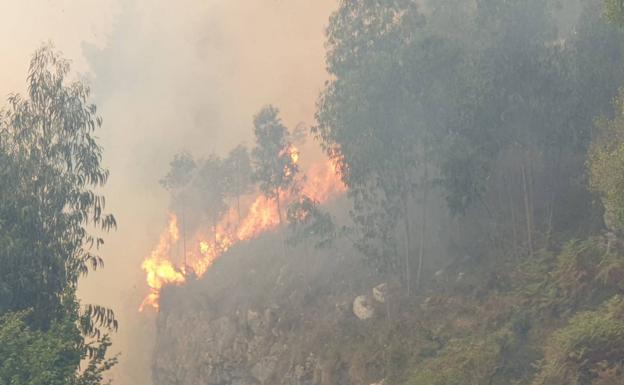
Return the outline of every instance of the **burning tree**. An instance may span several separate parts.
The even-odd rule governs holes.
[[[187,152],[182,152],[175,155],[173,159],[170,163],[170,169],[166,176],[159,181],[161,185],[171,193],[171,206],[174,211],[181,213],[182,223],[183,260],[186,256],[186,217],[185,212],[190,198],[187,190],[196,172],[197,165],[192,155]]]
[[[224,162],[220,158],[213,154],[203,161],[196,177],[193,182],[193,187],[195,191],[196,207],[201,211],[201,215],[208,223],[211,226],[213,234],[213,244],[216,251],[218,249],[217,228],[220,219],[224,215],[228,208],[225,202],[225,198],[226,190],[223,182],[225,178]]]
[[[288,130],[281,121],[278,108],[269,105],[261,110],[254,118],[254,132],[256,139],[256,146],[252,152],[252,159],[254,168],[253,179],[259,183],[260,189],[267,198],[275,199],[280,225],[282,224],[282,217],[280,196],[282,191],[292,190],[296,185],[296,177],[299,171],[298,162],[298,152],[292,144]]]
[[[223,163],[224,172],[223,179],[226,196],[236,199],[237,218],[240,227],[241,217],[241,209],[240,200],[241,196],[252,192],[253,188],[251,160],[248,149],[243,145],[239,145],[231,151]]]

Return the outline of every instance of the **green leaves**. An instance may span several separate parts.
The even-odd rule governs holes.
[[[168,190],[174,190],[183,188],[191,181],[193,173],[198,165],[190,154],[186,152],[182,152],[175,155],[173,160],[170,163],[170,170],[164,178],[159,183]]]
[[[590,187],[601,196],[605,211],[605,222],[610,231],[621,232],[624,227],[624,89],[614,102],[616,114],[612,121],[602,118],[597,121],[597,133],[592,141],[587,162],[590,180]]]
[[[287,212],[287,218],[291,234],[287,241],[292,245],[296,245],[306,241],[313,242],[314,247],[320,249],[332,246],[338,236],[336,226],[330,214],[322,211],[319,207],[319,203],[311,198],[303,195],[300,200],[289,205]]]
[[[532,384],[537,385],[569,385],[592,383],[614,369],[609,375],[618,377],[619,381],[607,383],[618,383],[622,380],[621,365],[621,358],[624,353],[624,301],[621,296],[614,296],[594,311],[579,313],[572,318],[567,325],[554,333],[545,347],[545,357],[539,366],[539,370]]]
[[[604,14],[607,20],[612,23],[620,27],[624,27],[624,0],[604,0]]]
[[[70,65],[48,44],[35,52],[29,68],[27,96],[11,95],[6,108],[0,115],[0,259],[0,385],[93,385],[101,383],[104,374],[117,360],[104,357],[110,342],[100,329],[116,330],[117,322],[111,310],[98,306],[87,306],[81,315],[75,293],[79,278],[102,266],[103,260],[98,253],[104,242],[101,234],[116,229],[116,217],[106,212],[106,200],[98,191],[107,181],[109,173],[101,164],[102,150],[95,137],[95,131],[103,124],[95,106],[89,102],[89,88],[81,82],[68,82]],[[80,372],[81,360],[88,365]]]
[[[261,191],[268,197],[276,200],[281,224],[282,216],[280,202],[280,192],[296,187],[296,177],[299,172],[299,167],[297,163],[298,155],[292,144],[288,130],[283,124],[279,115],[279,110],[273,106],[266,106],[254,118],[254,132],[256,140],[256,146],[252,149],[253,175],[253,180],[258,183]]]
[[[0,319],[0,385],[96,385],[102,383],[104,372],[112,367],[117,361],[116,357],[106,359],[106,353],[111,341],[105,336],[97,341],[85,345],[73,318],[69,316],[53,321],[48,330],[44,331],[34,329],[27,325],[28,311],[4,314]],[[77,371],[82,360],[86,364],[83,371]]]

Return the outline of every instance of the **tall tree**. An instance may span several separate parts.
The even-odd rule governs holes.
[[[182,220],[182,243],[183,247],[182,252],[182,263],[186,265],[186,247],[187,215],[188,207],[191,203],[191,195],[189,186],[197,170],[197,165],[192,155],[187,152],[181,152],[174,155],[173,159],[170,163],[170,169],[164,178],[159,181],[161,185],[171,193],[171,208],[180,215]]]
[[[253,172],[249,152],[244,145],[239,145],[230,152],[224,162],[224,179],[225,191],[228,196],[235,199],[239,225],[241,220],[241,213],[240,200],[242,196],[253,191],[253,185],[252,178]]]
[[[272,106],[266,106],[254,118],[254,132],[256,140],[256,146],[252,151],[252,158],[254,171],[253,178],[259,184],[260,190],[269,198],[276,200],[280,226],[282,223],[281,193],[296,187],[296,177],[299,171],[296,157],[293,152],[294,148],[290,140],[288,130],[281,121],[278,109]]]
[[[216,251],[218,246],[217,233],[217,225],[222,216],[227,210],[227,206],[225,202],[225,195],[226,193],[224,181],[224,167],[223,162],[220,158],[213,154],[203,161],[198,169],[197,174],[192,184],[192,188],[195,189],[195,202],[194,207],[199,209],[203,218],[208,222],[213,231],[214,245]]]
[[[3,111],[0,123],[0,244],[0,315],[6,315],[1,327],[3,332],[19,323],[18,328],[27,328],[23,338],[31,338],[28,333],[62,333],[49,338],[64,340],[78,359],[68,361],[71,374],[58,372],[55,379],[65,384],[77,380],[80,361],[91,353],[103,356],[109,344],[106,336],[101,335],[99,328],[116,329],[117,323],[111,310],[96,306],[87,306],[81,309],[75,293],[80,277],[102,266],[104,261],[97,253],[104,241],[100,235],[116,227],[115,217],[105,212],[105,197],[97,192],[106,182],[110,173],[101,165],[102,151],[94,133],[102,122],[89,98],[89,87],[78,81],[68,82],[69,64],[50,46],[45,46],[35,52],[28,73],[28,92],[26,98],[16,94],[10,96],[8,107]],[[13,355],[25,360],[36,360],[37,351],[22,350],[21,336],[16,336]],[[59,351],[46,351],[47,359],[64,360],[64,354]],[[100,360],[90,362],[104,370],[113,362]],[[83,384],[99,384],[99,379],[94,377]],[[0,383],[11,383],[15,381],[0,377]],[[54,327],[64,324],[61,331]],[[61,383],[50,380],[41,383]]]
[[[605,109],[623,75],[618,63],[623,48],[595,15],[596,0],[587,1],[576,34],[557,30],[556,3],[550,0],[477,1],[441,0],[427,2],[421,13],[415,1],[345,0],[332,16],[327,32],[328,68],[333,77],[319,99],[315,131],[326,151],[339,165],[354,202],[353,218],[360,235],[357,246],[383,270],[403,268],[409,288],[414,246],[410,235],[419,232],[419,266],[425,250],[428,198],[434,192],[446,200],[451,213],[486,231],[480,236],[497,245],[511,239],[527,254],[547,241],[554,227],[580,229],[590,209],[585,199],[578,200],[574,211],[563,209],[571,197],[586,196],[581,154],[588,145],[592,118]],[[419,204],[424,211],[413,212]],[[403,264],[396,257],[403,253]]]
[[[412,240],[416,192],[421,206],[416,287],[418,286],[424,258],[425,244],[427,198],[430,186],[431,166],[437,132],[446,116],[452,116],[450,106],[441,104],[446,95],[439,91],[453,84],[458,85],[456,69],[459,63],[456,51],[450,40],[427,33],[425,20],[413,1],[364,1],[354,0],[342,2],[340,9],[332,16],[328,32],[328,69],[335,77],[321,95],[317,115],[318,124],[312,131],[320,138],[327,153],[340,165],[343,178],[354,201],[353,218],[360,234],[358,246],[382,272],[399,269],[404,270],[407,293],[411,293],[414,244]],[[403,255],[402,263],[395,258],[399,253]]]

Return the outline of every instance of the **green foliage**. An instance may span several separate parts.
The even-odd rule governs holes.
[[[602,118],[598,120],[597,125],[598,132],[591,145],[588,158],[588,166],[590,178],[590,186],[601,196],[605,209],[605,222],[612,231],[620,231],[624,225],[624,90],[621,90],[614,103],[616,115],[612,120]]]
[[[311,130],[320,139],[327,154],[337,162],[354,203],[353,218],[358,236],[356,246],[385,271],[407,266],[398,261],[396,253],[406,248],[410,254],[411,207],[425,201],[429,190],[445,200],[452,214],[466,214],[478,209],[499,225],[492,239],[501,237],[514,238],[511,243],[532,253],[535,234],[551,234],[554,227],[577,229],[579,221],[587,219],[588,204],[581,157],[588,145],[591,123],[596,115],[609,109],[606,104],[624,78],[622,71],[616,70],[624,49],[615,32],[604,26],[590,1],[585,5],[577,33],[566,36],[556,30],[555,3],[548,0],[481,1],[475,6],[460,0],[428,2],[422,12],[413,1],[379,1],[354,0],[343,2],[331,18],[327,32],[328,68],[333,76],[318,101],[317,126]],[[584,201],[571,202],[579,215],[573,217],[565,207],[570,195]]]
[[[492,383],[492,378],[497,374],[502,358],[501,354],[508,337],[505,333],[499,333],[483,338],[471,338],[451,340],[443,350],[439,352],[438,356],[428,361],[413,374],[407,384],[411,385],[478,385]]]
[[[237,199],[236,200],[240,220],[240,197],[244,195],[252,192],[254,187],[252,179],[253,173],[249,151],[244,145],[240,145],[231,150],[224,162],[224,189],[227,196]]]
[[[621,349],[624,332],[624,300],[617,293],[621,292],[622,256],[620,249],[608,249],[604,238],[596,237],[581,241],[570,241],[558,252],[537,251],[533,257],[509,264],[497,273],[507,275],[512,284],[506,288],[489,289],[476,298],[455,292],[440,295],[437,300],[427,300],[421,314],[413,316],[435,325],[440,347],[431,354],[424,355],[422,360],[412,364],[410,380],[411,384],[593,384],[617,384],[622,377]],[[449,326],[441,327],[448,319],[453,320]]]
[[[166,176],[160,181],[161,185],[167,189],[170,190],[180,189],[184,187],[191,181],[193,174],[197,166],[195,161],[189,153],[185,152],[182,152],[175,155],[173,159],[170,163],[170,169]]]
[[[283,124],[280,118],[278,109],[272,106],[266,106],[254,118],[254,133],[256,140],[256,145],[252,151],[253,170],[253,180],[259,183],[260,190],[268,197],[276,200],[281,223],[282,216],[280,204],[280,195],[282,191],[286,191],[296,186],[296,178],[300,168],[292,154],[293,148],[288,130]]]
[[[202,161],[197,171],[197,175],[192,184],[197,193],[196,198],[191,207],[199,209],[210,225],[215,226],[221,217],[227,210],[227,206],[225,202],[226,193],[224,184],[225,172],[223,162],[217,155],[212,155]]]
[[[607,20],[612,23],[620,27],[624,26],[624,0],[604,0],[604,14]]]
[[[545,348],[545,355],[533,384],[563,385],[590,384],[599,377],[599,373],[618,367],[624,354],[624,300],[619,296],[615,296],[606,302],[595,311],[584,312],[574,316],[567,325],[554,333]]]
[[[619,278],[624,274],[622,266],[622,256],[616,251],[607,249],[605,241],[598,237],[582,240],[573,240],[566,243],[558,254],[542,252],[522,263],[514,274],[516,290],[526,301],[533,316],[543,320],[555,315],[562,316],[568,316],[580,310],[590,308],[616,293],[620,290],[621,283]]]
[[[78,333],[75,323],[54,321],[51,326],[46,332],[31,330],[25,322],[25,313],[9,313],[0,319],[0,384],[5,385],[21,384],[34,385],[67,385],[71,383],[81,359],[79,351],[76,347],[76,337]]]
[[[287,212],[287,218],[289,225],[289,229],[291,233],[287,241],[291,244],[296,245],[306,241],[313,241],[314,248],[325,248],[329,247],[335,242],[337,235],[337,231],[335,223],[330,214],[322,211],[319,207],[319,203],[311,198],[304,195],[300,200],[289,205]]]
[[[36,52],[31,62],[28,78],[28,97],[12,95],[0,123],[2,138],[0,152],[6,161],[0,164],[0,194],[3,198],[0,204],[0,290],[0,313],[33,308],[31,318],[43,327],[62,310],[62,298],[68,288],[74,289],[80,276],[103,265],[103,261],[96,252],[105,241],[91,230],[100,233],[116,228],[114,216],[105,213],[105,198],[95,191],[107,182],[109,172],[101,166],[101,149],[93,133],[102,124],[94,105],[89,103],[89,88],[80,82],[68,83],[65,79],[69,72],[69,64],[50,47],[46,46]]]
[[[16,94],[9,96],[9,104],[0,114],[0,258],[0,385],[31,384],[95,385],[101,383],[104,374],[117,360],[104,357],[111,342],[103,330],[116,330],[118,325],[112,310],[95,305],[80,307],[75,295],[79,278],[102,266],[103,261],[98,252],[104,241],[101,235],[116,228],[115,217],[105,212],[105,197],[97,192],[107,181],[109,173],[102,165],[102,150],[94,133],[102,123],[95,106],[89,102],[90,89],[80,81],[70,82],[67,78],[70,72],[69,63],[47,44],[34,53],[28,73],[28,90],[26,98]],[[80,362],[86,363],[87,367],[80,371]]]
[[[229,189],[234,188],[232,178],[236,178],[229,173],[237,171],[232,169],[233,164],[213,154],[204,159],[195,160],[187,151],[175,155],[170,164],[170,168],[167,174],[161,181],[161,185],[170,191],[170,206],[183,220],[183,232],[188,228],[195,228],[204,224],[214,228],[228,208],[226,198],[230,192]]]
[[[89,352],[83,348],[83,340],[74,318],[54,320],[47,331],[43,331],[30,328],[26,323],[27,311],[26,312],[8,313],[0,318],[0,385],[94,385],[102,383],[103,373],[116,363],[116,358],[107,359],[105,355],[111,341],[106,336],[90,346],[94,348]],[[83,371],[78,372],[77,369],[83,359],[86,365]]]

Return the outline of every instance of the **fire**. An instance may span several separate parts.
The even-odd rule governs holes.
[[[294,164],[297,164],[299,160],[299,152],[297,148],[293,146],[291,146],[289,150],[290,155],[291,159]]]
[[[279,216],[277,212],[277,206],[275,200],[270,200],[260,194],[255,200],[250,207],[247,215],[242,221],[237,233],[237,237],[239,241],[248,240],[257,236],[264,232],[275,228],[279,226]]]
[[[314,199],[319,202],[325,202],[335,196],[343,193],[347,191],[347,188],[342,181],[339,176],[338,168],[332,160],[325,163],[317,164],[312,165],[308,171],[305,185],[303,186],[302,193]]]
[[[275,199],[271,199],[259,194],[249,204],[246,214],[237,226],[233,225],[236,221],[236,214],[233,209],[226,213],[215,227],[207,231],[203,229],[190,238],[190,247],[184,256],[184,266],[176,266],[172,261],[172,251],[180,239],[177,216],[171,214],[167,228],[160,237],[159,242],[142,264],[142,268],[146,273],[146,278],[150,291],[139,308],[140,312],[148,306],[158,310],[161,289],[168,285],[181,285],[185,283],[189,273],[199,277],[203,276],[218,258],[236,243],[253,239],[266,232],[278,228],[280,224],[280,217]],[[309,167],[303,180],[302,193],[322,203],[338,196],[346,191],[346,187],[341,180],[336,165],[332,161],[313,165]],[[299,151],[294,146],[288,150],[294,164],[299,163]],[[298,197],[284,192],[280,197],[285,206]]]
[[[150,292],[141,305],[139,310],[143,310],[147,306],[151,306],[157,309],[159,306],[159,292],[164,285],[171,284],[181,284],[185,282],[185,275],[173,266],[169,258],[172,246],[179,240],[179,234],[176,215],[171,215],[167,229],[161,235],[158,244],[152,251],[149,258],[145,259],[142,265],[142,269],[147,272],[147,283],[150,288]]]

